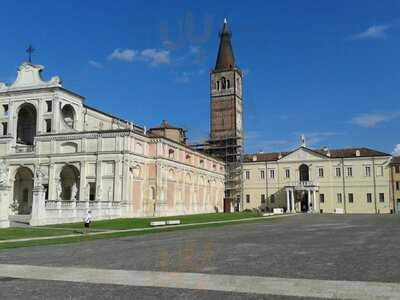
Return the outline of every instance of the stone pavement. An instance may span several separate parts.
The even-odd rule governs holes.
[[[283,218],[270,221],[182,231],[63,245],[14,249],[0,252],[0,275],[0,299],[24,299],[33,297],[40,299],[105,299],[109,297],[145,299],[244,299],[309,299],[336,298],[371,299],[375,296],[387,296],[381,299],[400,299],[399,285],[400,281],[400,261],[397,256],[400,245],[400,218],[396,216],[362,216],[299,215],[288,218]],[[45,268],[40,271],[39,266]],[[19,265],[14,267],[9,264]]]

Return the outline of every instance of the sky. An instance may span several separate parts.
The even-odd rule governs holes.
[[[237,66],[243,70],[243,109],[246,152],[290,151],[298,146],[300,134],[305,134],[307,146],[314,148],[368,147],[389,153],[400,153],[400,1],[371,0],[299,1],[288,0],[268,1],[72,1],[5,1],[0,12],[0,33],[2,40],[0,51],[0,81],[11,83],[15,80],[17,66],[28,59],[25,49],[31,44],[36,49],[32,57],[33,63],[45,66],[43,77],[47,79],[58,74],[63,81],[63,86],[85,97],[86,104],[149,128],[158,125],[164,118],[173,125],[187,128],[190,142],[199,142],[208,138],[209,130],[209,72],[214,66],[218,48],[218,33],[226,16],[232,34],[232,42]]]

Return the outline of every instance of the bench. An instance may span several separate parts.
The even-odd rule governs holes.
[[[335,210],[335,214],[344,214],[344,209],[342,208],[335,208],[334,212]]]
[[[166,221],[154,221],[150,222],[150,226],[153,227],[161,226],[172,225],[180,225],[181,223],[181,221],[179,220],[168,220]]]
[[[282,208],[274,208],[273,210],[273,214],[283,214],[284,213],[284,209]]]
[[[167,225],[180,225],[181,223],[181,221],[179,220],[167,220],[166,223],[167,221]]]
[[[150,226],[154,227],[159,226],[164,226],[166,225],[166,221],[152,221],[151,223],[150,221]]]

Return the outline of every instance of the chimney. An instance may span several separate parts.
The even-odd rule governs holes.
[[[360,150],[356,150],[355,155],[357,156],[355,157],[360,157]]]

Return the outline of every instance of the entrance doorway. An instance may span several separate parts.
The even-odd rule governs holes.
[[[300,198],[301,196],[300,200],[301,212],[308,212],[309,208],[308,201],[308,193],[304,191],[301,191]]]
[[[14,213],[18,215],[27,215],[31,214],[32,208],[33,172],[28,168],[24,167],[20,167],[17,171],[15,176],[13,196],[13,205]]]

